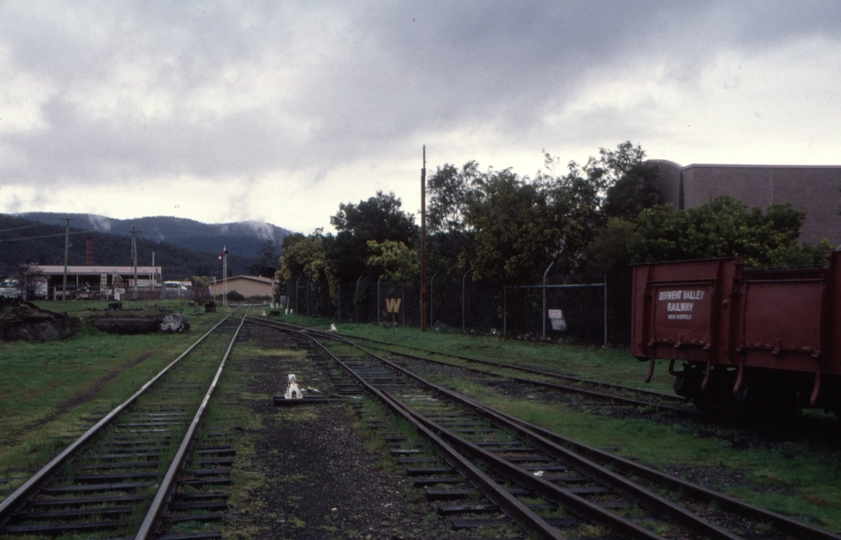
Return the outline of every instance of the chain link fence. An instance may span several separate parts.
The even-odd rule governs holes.
[[[616,345],[628,345],[630,337],[630,309],[631,281],[629,273],[592,276],[548,276],[545,287],[540,279],[534,286],[505,286],[501,280],[472,280],[468,272],[459,279],[429,279],[428,286],[427,322],[436,331],[459,331],[531,339]],[[397,325],[421,326],[420,293],[418,284],[360,280],[353,282],[342,282],[331,289],[324,285],[300,279],[296,282],[281,284],[280,290],[288,302],[284,307],[302,315],[358,323],[392,324],[392,314],[388,312],[388,303],[399,299],[399,308],[393,317]],[[560,309],[565,323],[563,330],[551,324],[550,309],[555,316]]]

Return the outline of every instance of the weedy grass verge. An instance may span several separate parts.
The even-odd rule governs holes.
[[[84,326],[74,335],[64,340],[41,343],[18,342],[0,343],[0,371],[5,375],[0,381],[0,408],[3,412],[4,429],[0,431],[0,473],[6,469],[40,467],[66,446],[133,393],[225,314],[219,313],[191,320],[192,329],[180,334],[153,334],[129,336],[112,335]]]

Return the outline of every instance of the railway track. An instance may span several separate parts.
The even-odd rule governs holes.
[[[344,375],[335,374],[337,388],[346,393],[366,393],[387,407],[391,415],[412,426],[420,436],[416,439],[404,436],[378,419],[372,426],[388,439],[391,449],[429,499],[439,501],[439,512],[449,515],[457,527],[516,524],[524,530],[544,538],[562,538],[568,536],[654,538],[748,538],[765,539],[792,538],[841,538],[840,536],[764,510],[563,437],[494,410],[468,398],[428,382],[395,363],[340,336],[255,319],[255,324],[268,325],[310,340],[315,355],[340,367]],[[678,503],[657,493],[677,492],[682,494]]]
[[[210,429],[199,436],[199,427],[245,318],[236,318],[235,312],[225,317],[130,397],[94,425],[0,503],[0,538],[34,538],[64,535],[105,538],[160,538],[169,540],[219,538],[219,532],[179,533],[186,523],[220,520],[227,495],[216,488],[228,483],[233,452],[229,434],[223,429]],[[185,467],[190,458],[196,467],[190,470]]]
[[[833,418],[814,415],[804,415],[796,426],[775,424],[767,425],[763,419],[748,415],[712,415],[703,413],[687,399],[676,395],[602,381],[576,377],[550,370],[532,366],[525,366],[430,350],[363,337],[343,335],[350,339],[370,343],[372,349],[384,352],[392,358],[400,357],[463,370],[488,378],[507,379],[522,388],[526,387],[543,388],[564,395],[579,395],[596,401],[654,412],[665,412],[684,418],[698,420],[713,420],[724,424],[771,434],[773,438],[781,435],[790,436],[797,432],[812,444],[816,444],[821,448],[838,448],[841,443],[837,421]],[[434,357],[448,358],[454,361],[444,361]],[[479,368],[474,366],[488,366],[491,370]],[[536,376],[544,380],[538,380],[527,376]],[[406,353],[411,349],[419,354]],[[552,380],[565,381],[563,385]]]
[[[518,384],[549,389],[568,394],[580,395],[593,399],[620,405],[651,409],[657,411],[667,411],[683,416],[698,418],[702,416],[697,409],[691,406],[686,399],[678,396],[629,386],[577,377],[538,367],[520,365],[446,353],[372,339],[347,335],[348,339],[370,343],[370,348],[409,359],[462,369],[484,376],[508,379]],[[459,363],[449,362],[432,357],[451,358]],[[421,354],[408,353],[407,350],[413,350]],[[474,366],[485,366],[493,370],[485,369]],[[536,376],[542,379],[530,378],[526,376]]]

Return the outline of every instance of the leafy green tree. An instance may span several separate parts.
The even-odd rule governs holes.
[[[620,144],[613,150],[603,148],[583,166],[573,162],[566,164],[566,174],[559,174],[561,161],[544,151],[544,169],[532,179],[518,176],[510,170],[481,172],[476,161],[467,162],[461,169],[448,164],[437,169],[428,182],[429,200],[428,218],[434,251],[429,260],[446,268],[451,274],[468,267],[474,270],[474,278],[497,276],[508,280],[531,281],[549,261],[555,261],[557,272],[580,271],[586,267],[588,246],[612,216],[633,222],[640,211],[657,203],[659,195],[655,186],[657,170],[645,162],[645,152],[628,141]]]
[[[563,272],[573,272],[588,268],[587,255],[595,253],[597,248],[587,248],[611,218],[620,218],[627,221],[634,221],[641,210],[657,204],[659,197],[655,184],[657,169],[646,163],[644,149],[627,141],[618,145],[615,150],[600,148],[598,157],[590,157],[583,166],[573,161],[567,164],[567,173],[559,177],[555,172],[560,166],[560,160],[544,152],[544,169],[535,179],[546,191],[555,219],[554,227],[557,232],[557,237],[549,248],[557,269]],[[604,266],[602,261],[595,266]],[[611,234],[618,232],[612,229]]]
[[[633,222],[643,209],[650,208],[660,203],[660,195],[655,183],[659,174],[659,167],[643,163],[638,163],[609,186],[606,191],[606,195],[602,207],[602,213],[609,218],[618,218]]]
[[[631,261],[631,255],[635,244],[638,240],[637,224],[618,218],[612,217],[607,219],[606,224],[595,232],[593,239],[586,248],[586,268],[588,272],[601,274],[610,273],[617,273],[627,269]]]
[[[371,254],[368,258],[366,264],[374,271],[377,278],[397,283],[417,280],[420,275],[420,265],[419,254],[401,242],[387,240],[381,243],[374,241],[368,241],[368,250]]]
[[[476,180],[477,192],[467,202],[466,223],[476,231],[473,258],[469,265],[473,272],[473,279],[500,277],[510,282],[528,282],[538,271],[540,265],[548,260],[553,245],[558,235],[551,209],[548,204],[546,191],[539,185],[519,177],[508,168]],[[467,261],[463,261],[462,267],[468,267]]]
[[[567,175],[556,178],[543,178],[549,209],[549,223],[545,225],[553,236],[551,242],[547,247],[548,256],[557,263],[557,271],[568,272],[579,270],[584,263],[584,250],[604,220],[599,210],[600,200],[598,183],[588,176],[582,176],[571,167]]]
[[[632,249],[632,257],[635,262],[671,261],[737,256],[742,257],[747,267],[776,266],[798,264],[815,264],[825,261],[832,247],[827,240],[822,240],[817,246],[797,245],[806,212],[796,209],[789,203],[771,205],[765,213],[758,207],[749,211],[744,203],[730,196],[721,195],[698,207],[682,211],[675,211],[669,206],[655,206],[642,211],[638,218],[638,238]]]
[[[300,234],[290,235],[284,238],[283,247],[283,254],[280,259],[281,267],[279,274],[283,281],[290,283],[303,276],[317,283],[329,283],[333,282],[333,276],[325,247],[324,237],[319,230],[308,236]]]
[[[470,198],[476,194],[476,185],[485,176],[480,172],[478,162],[470,161],[460,169],[450,164],[446,164],[438,169],[427,181],[427,190],[429,194],[427,210],[427,225],[430,233],[443,232],[447,233],[464,232],[468,227],[465,218]]]
[[[412,245],[418,235],[413,216],[401,211],[402,201],[392,193],[385,194],[379,190],[375,196],[356,204],[346,203],[340,204],[339,212],[330,218],[331,224],[338,230],[334,240],[330,242],[328,255],[336,275],[348,280],[354,280],[367,272],[368,242],[373,241],[380,243],[390,240],[408,245]]]
[[[427,182],[428,201],[427,208],[427,227],[430,235],[427,252],[429,268],[432,272],[442,270],[451,275],[462,274],[464,264],[473,258],[475,231],[466,219],[469,202],[480,195],[479,186],[486,175],[479,171],[479,165],[474,161],[469,161],[461,169],[449,164],[439,167]]]

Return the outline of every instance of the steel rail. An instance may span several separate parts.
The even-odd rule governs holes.
[[[710,489],[661,472],[649,467],[609,453],[599,449],[565,437],[549,430],[500,411],[493,411],[498,415],[520,425],[546,438],[568,447],[574,448],[576,453],[588,455],[592,459],[608,464],[618,469],[641,476],[668,488],[682,490],[694,497],[709,502],[715,502],[723,508],[772,523],[783,531],[810,539],[841,540],[841,534],[833,533],[795,520],[788,517],[756,506]],[[486,407],[480,403],[474,402],[479,406]]]
[[[531,432],[520,425],[515,424],[497,414],[495,410],[450,390],[432,383],[359,345],[355,345],[362,351],[378,359],[404,375],[491,420],[500,427],[514,430],[520,436],[534,443],[545,452],[568,461],[598,481],[634,500],[650,511],[665,518],[675,520],[686,526],[715,538],[738,540],[740,537],[706,520],[682,507],[578,454],[572,452],[535,433]],[[630,529],[640,527],[609,511],[596,507],[602,520],[609,519],[615,526],[627,534],[641,534]],[[570,494],[574,499],[590,505],[591,503],[576,495]],[[562,488],[538,478],[561,493]],[[529,475],[525,470],[518,476]],[[651,533],[646,528],[641,530]],[[486,453],[477,447],[480,452]],[[512,470],[518,469],[512,466]]]
[[[341,337],[347,339],[356,339],[371,342],[382,346],[377,348],[412,358],[434,362],[441,362],[441,361],[391,350],[384,347],[397,347],[411,350],[415,350],[430,354],[448,357],[475,363],[511,369],[558,379],[623,390],[643,395],[684,403],[689,401],[685,398],[670,394],[630,386],[571,376],[532,366],[522,366],[505,362],[500,362],[424,349],[419,347],[393,343],[350,334],[332,333],[311,329],[305,330],[334,338]],[[275,324],[281,324],[304,330],[306,328],[279,321],[266,320]],[[526,379],[522,380],[532,382]]]
[[[465,356],[425,349],[418,347],[392,343],[371,338],[344,334],[344,337],[372,342],[384,346],[404,348],[442,356],[446,356],[466,361],[498,367],[502,367],[574,382],[579,382],[599,386],[605,386],[622,390],[626,390],[645,395],[683,402],[687,401],[686,399],[675,395],[624,385],[566,375],[534,366],[525,366]],[[416,357],[422,359],[427,359],[422,357]]]
[[[710,502],[714,501],[722,507],[754,518],[772,522],[781,530],[812,539],[841,540],[841,535],[817,528],[756,506],[704,487],[667,474],[562,436],[549,430],[488,407],[472,399],[460,396],[496,416],[521,425],[545,438],[576,449],[574,455],[564,454],[570,458],[578,458],[577,454],[597,456],[599,460],[621,469],[674,489],[683,490],[696,498]],[[403,368],[395,365],[398,370]],[[407,371],[410,376],[415,376]]]
[[[409,358],[460,369],[480,374],[509,379],[515,382],[553,389],[568,393],[572,393],[603,401],[609,401],[635,407],[651,407],[658,410],[667,411],[694,418],[703,417],[702,413],[694,409],[681,408],[666,404],[655,403],[622,396],[606,394],[599,392],[556,383],[535,380],[486,371],[478,368],[466,366],[392,350],[381,346],[371,347]],[[606,387],[669,400],[684,403],[688,401],[684,398],[667,394],[615,384],[572,377],[537,368],[527,367],[519,367],[512,364],[476,359],[432,351],[423,351],[433,354],[451,357],[481,364],[510,369],[560,379]],[[308,332],[332,339],[347,341],[350,336],[307,329]],[[368,338],[360,338],[375,343],[411,349],[422,349],[384,342]],[[271,324],[283,324],[295,328],[296,326],[280,322],[270,321]]]
[[[458,446],[464,452],[488,464],[493,470],[543,497],[560,504],[573,512],[607,525],[620,532],[636,538],[646,538],[654,540],[662,540],[663,537],[544,479],[535,476],[503,459],[484,450],[417,413],[393,398],[387,393],[372,386],[339,359],[311,334],[298,332],[310,339],[346,370],[355,379],[368,390],[375,394],[382,400],[387,400],[399,408],[400,414],[416,427],[420,423],[424,429],[420,431],[435,431],[450,443],[442,447],[448,455],[452,455],[452,446]],[[430,383],[357,344],[352,344],[364,352],[435,391],[444,390],[441,394],[448,395],[447,391]],[[738,540],[737,536],[716,534],[715,538],[726,538],[730,540]],[[715,530],[714,526],[708,525],[707,530]],[[498,485],[490,479],[495,490]],[[507,515],[511,515],[501,506]],[[542,523],[542,518],[535,516]],[[494,498],[488,497],[496,504]]]
[[[576,394],[604,401],[611,401],[635,407],[649,407],[693,417],[702,417],[701,413],[694,409],[687,409],[664,404],[659,404],[621,396],[606,394],[590,390],[544,381],[540,381],[487,371],[477,368],[455,364],[443,361],[391,350],[383,347],[371,347],[405,357],[454,368],[463,369],[475,373],[509,379],[515,382],[548,388]],[[615,389],[628,390],[638,393],[660,397],[666,396],[670,398],[676,397],[649,391],[639,391],[630,387],[605,383],[599,383],[600,385]],[[529,369],[520,370],[547,376],[595,384],[595,381],[583,380]],[[492,363],[495,366],[514,369],[513,366],[502,363]]]
[[[770,522],[781,530],[804,538],[828,540],[841,540],[841,534],[833,533],[756,506],[704,487],[661,472],[651,468],[611,454],[568,438],[500,411],[495,410],[464,396],[460,396],[478,407],[492,411],[496,415],[523,426],[541,436],[573,449],[577,453],[624,471],[635,474],[669,488],[683,491],[693,497],[703,501],[714,502],[722,508],[756,519]],[[310,330],[308,331],[352,344],[347,338],[336,334]],[[400,366],[394,365],[395,369],[404,370]],[[290,327],[288,323],[279,323]],[[411,372],[405,371],[413,377]]]
[[[79,450],[121,413],[167,373],[174,366],[202,342],[233,314],[233,311],[222,319],[175,359],[127,399],[104,417],[79,438],[68,446],[37,472],[28,480],[0,503],[0,527],[6,524],[14,513],[18,511],[57,473],[67,460]]]
[[[412,410],[406,408],[416,419],[439,434],[451,445],[457,446],[460,451],[484,462],[493,470],[512,481],[528,489],[537,495],[557,503],[573,512],[610,526],[618,532],[629,535],[634,538],[645,538],[655,540],[663,540],[663,537],[612,512],[607,511],[600,506],[585,499],[543,478],[535,476],[529,472],[463,438]],[[730,540],[741,540],[736,535],[722,536]]]
[[[782,530],[811,539],[841,540],[841,535],[826,531],[750,504],[698,485],[685,481],[570,439],[487,406],[470,398],[424,381],[425,383],[434,387],[444,395],[451,396],[469,406],[487,418],[501,421],[506,427],[513,423],[526,428],[520,433],[545,450],[562,451],[563,457],[592,469],[593,474],[597,473],[607,481],[612,481],[616,477],[621,481],[626,481],[617,475],[581,455],[597,456],[601,460],[612,465],[674,489],[682,489],[701,500],[714,501],[723,507],[754,518],[772,522]],[[382,357],[384,362],[415,380],[423,381],[420,377]],[[576,448],[576,452],[572,452],[551,442],[554,441]],[[704,523],[714,528],[710,532],[720,528],[705,521]],[[363,347],[356,345],[362,350],[372,354]],[[618,486],[612,486],[623,492]],[[663,499],[669,505],[673,504]]]
[[[565,537],[526,506],[452,448],[432,431],[416,421],[415,417],[400,404],[386,393],[371,385],[357,374],[314,336],[295,330],[286,330],[297,333],[308,338],[336,362],[368,392],[376,397],[393,411],[413,426],[438,448],[449,463],[467,477],[476,488],[480,491],[503,512],[525,529],[540,534],[542,538],[563,540]]]
[[[178,475],[182,471],[188,456],[188,451],[193,441],[210,399],[215,390],[223,370],[242,327],[247,317],[248,307],[232,338],[213,379],[203,399],[188,428],[165,476],[161,482],[158,490],[135,537],[136,540],[148,540],[156,534],[162,516],[165,511],[176,485],[175,481]]]

